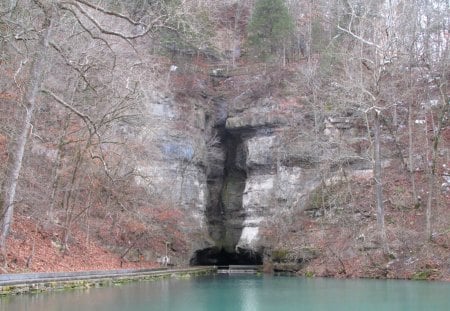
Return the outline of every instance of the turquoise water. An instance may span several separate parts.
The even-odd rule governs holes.
[[[369,311],[394,310],[412,311],[417,310],[450,310],[450,283],[409,281],[355,280],[312,279],[282,276],[238,276],[217,275],[213,276],[178,280],[172,279],[150,282],[139,282],[115,287],[47,293],[35,295],[25,295],[0,298],[0,311],[77,311],[81,310],[86,311],[142,311],[146,310],[165,311],[179,310],[188,311],[254,311],[327,310],[340,311],[359,310]]]

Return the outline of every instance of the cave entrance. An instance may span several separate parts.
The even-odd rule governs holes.
[[[246,213],[243,209],[243,196],[247,177],[247,173],[245,169],[246,155],[245,148],[240,133],[230,133],[224,129],[220,131],[221,139],[221,149],[224,154],[223,162],[216,163],[216,167],[221,167],[220,171],[214,171],[212,175],[215,178],[210,178],[208,184],[210,192],[211,201],[207,208],[206,213],[207,218],[209,235],[214,242],[213,246],[198,250],[193,254],[189,264],[194,265],[258,265],[262,263],[262,256],[249,249],[243,249],[238,246],[243,230]]]
[[[236,252],[229,252],[222,248],[212,247],[196,251],[190,261],[190,264],[194,266],[201,265],[215,265],[219,266],[238,265],[261,265],[263,261],[262,258],[262,254],[249,250],[239,248]]]
[[[208,247],[196,250],[191,257],[190,264],[195,266],[202,265],[228,266],[233,265],[261,265],[263,261],[262,251],[253,249],[242,236],[244,231],[246,218],[248,213],[244,210],[243,200],[247,177],[247,146],[244,139],[249,133],[245,131],[228,131],[224,123],[216,129],[216,133],[220,140],[212,149],[208,159],[209,167],[207,179],[208,181],[209,201],[206,207],[206,217],[209,236]]]

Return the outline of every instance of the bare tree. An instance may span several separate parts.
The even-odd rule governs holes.
[[[426,82],[426,93],[437,102],[436,112],[431,106],[430,112],[432,125],[431,146],[427,146],[431,149],[431,157],[427,158],[428,192],[426,207],[426,236],[427,240],[431,241],[433,237],[433,210],[439,194],[436,190],[436,183],[439,147],[440,142],[443,129],[448,125],[449,120],[448,116],[450,109],[450,103],[448,89],[449,78],[450,74],[449,67],[449,41],[447,33],[450,25],[450,20],[449,15],[443,12],[449,12],[450,4],[448,1],[438,1],[434,2],[424,1],[420,17],[426,20],[425,26],[421,29],[425,33],[424,37],[422,58],[429,69],[427,75],[424,77]]]
[[[15,141],[16,143],[14,149],[10,154],[7,173],[3,187],[3,197],[4,195],[0,240],[0,248],[4,256],[6,251],[6,239],[9,233],[14,211],[15,198],[17,185],[22,165],[22,161],[24,156],[25,146],[27,142],[30,131],[32,119],[38,103],[37,98],[44,76],[44,72],[47,61],[47,54],[49,47],[49,40],[52,30],[52,24],[54,9],[52,5],[45,2],[36,1],[38,5],[42,8],[45,18],[40,30],[37,31],[40,35],[35,55],[32,55],[32,63],[29,81],[28,85],[21,103],[25,109],[25,115],[18,131],[19,133]]]
[[[437,125],[433,129],[431,155],[428,171],[428,194],[426,208],[426,236],[427,240],[431,241],[433,237],[432,223],[433,201],[436,200],[436,189],[437,167],[439,145],[443,129],[448,126],[449,120],[448,115],[450,111],[450,98],[447,92],[448,81],[439,83],[440,100],[440,108],[437,115],[438,116]]]

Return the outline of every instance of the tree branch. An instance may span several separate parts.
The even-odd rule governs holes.
[[[114,181],[110,174],[108,166],[105,160],[104,159],[101,148],[100,147],[101,155],[94,155],[90,149],[89,153],[90,152],[91,159],[97,159],[102,163],[106,176],[112,181]]]
[[[140,25],[144,25],[143,23],[137,22],[133,20],[127,16],[119,13],[117,12],[110,11],[103,8],[98,5],[95,5],[84,0],[74,0],[77,2],[92,8],[103,13],[107,15],[114,16],[120,18],[121,18],[136,26]]]
[[[66,102],[51,91],[46,89],[45,88],[42,92],[50,96],[54,99],[60,104],[74,113],[80,117],[84,122],[86,124],[91,135],[94,134],[98,134],[97,131],[97,127],[96,125],[89,116],[81,112]]]
[[[350,35],[356,39],[368,45],[376,47],[377,49],[381,49],[382,48],[378,45],[359,36],[351,31],[351,30],[343,28],[339,25],[337,25],[338,29]]]
[[[49,44],[59,53],[64,60],[67,65],[76,71],[80,75],[83,80],[87,85],[90,88],[96,93],[97,93],[96,89],[92,86],[86,77],[84,72],[79,68],[73,65],[69,59],[64,55],[62,51],[55,43],[51,42]]]
[[[116,56],[114,51],[110,45],[108,41],[101,37],[93,34],[91,30],[86,27],[81,21],[76,12],[71,9],[71,8],[63,6],[61,6],[61,9],[64,10],[68,11],[73,14],[81,28],[83,28],[89,35],[92,39],[96,39],[101,41],[105,43],[105,44],[108,48],[113,54],[114,55],[112,69],[114,69],[116,65]]]
[[[75,6],[84,16],[94,24],[99,31],[105,34],[119,37],[127,41],[131,45],[130,39],[135,39],[144,36],[153,29],[153,27],[163,18],[167,15],[161,15],[157,17],[148,24],[141,33],[134,35],[127,35],[119,32],[108,30],[101,26],[99,22],[86,11],[79,3],[87,4],[80,0],[74,0],[78,2],[68,1],[63,3]],[[123,18],[124,18],[134,26],[144,26],[144,24],[135,22],[121,14],[108,11],[101,9],[103,10],[97,9],[102,13]],[[97,8],[91,5],[89,7]]]

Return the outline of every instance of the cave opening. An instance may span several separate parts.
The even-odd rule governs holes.
[[[220,147],[223,157],[214,157],[222,160],[220,163],[217,161],[213,163],[212,167],[217,168],[210,173],[208,185],[210,196],[210,203],[206,211],[207,220],[209,235],[213,241],[213,245],[196,251],[191,258],[190,265],[258,265],[262,264],[262,257],[261,253],[247,248],[239,244],[243,232],[246,215],[243,205],[243,197],[247,178],[246,163],[246,146],[243,141],[242,132],[229,132],[224,125],[217,131],[220,138]]]
[[[208,248],[196,251],[191,259],[190,264],[194,266],[201,265],[215,265],[219,266],[238,265],[261,265],[263,261],[261,253],[252,251],[251,250],[238,248],[236,251],[232,252],[227,251],[223,248],[216,247]]]

